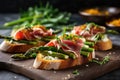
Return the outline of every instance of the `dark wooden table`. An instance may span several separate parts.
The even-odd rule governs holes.
[[[9,70],[0,69],[0,80],[32,80],[28,78],[23,75],[19,74],[17,74],[13,72],[7,71]],[[0,34],[5,35],[9,35],[10,31],[10,29],[2,29],[2,26],[5,22],[13,20],[19,17],[18,14],[0,14],[0,23],[1,27],[0,25],[1,30],[0,28]],[[115,70],[109,73],[104,75],[97,78],[96,80],[120,80],[120,69],[116,69],[118,70]],[[119,37],[120,37],[119,35],[110,35],[111,40],[112,38],[113,43],[118,44],[116,45],[120,45],[120,41],[119,43],[120,39]],[[75,17],[77,21],[78,20],[81,20],[77,18],[79,17],[76,18],[76,16],[72,16]],[[83,23],[85,22],[81,22],[81,24]],[[1,39],[0,42],[2,41]]]

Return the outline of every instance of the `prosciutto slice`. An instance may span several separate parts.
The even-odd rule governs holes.
[[[52,29],[47,30],[44,26],[37,25],[35,26],[31,27],[33,28],[28,28],[22,29],[17,31],[13,37],[15,38],[13,39],[19,40],[23,40],[24,39],[29,40],[33,40],[39,38],[48,36],[52,36],[53,34],[52,33]]]
[[[53,40],[46,44],[45,46],[52,46],[57,48],[61,48],[63,51],[68,52],[73,52],[76,56],[77,57],[81,56],[80,55],[80,51],[83,46],[84,45],[82,40],[80,39],[74,41],[70,40],[62,40],[62,39],[58,42],[57,40]]]
[[[85,31],[86,27],[85,25],[83,29],[83,26],[76,26],[76,28],[75,26],[71,32],[72,33],[77,35],[86,37],[90,37],[98,33],[105,33],[105,28],[101,26],[98,27],[94,26],[91,27],[90,30],[86,30]]]

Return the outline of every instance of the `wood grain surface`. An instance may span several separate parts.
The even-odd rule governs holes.
[[[103,57],[107,55],[111,56],[110,57],[110,61],[107,63],[103,65],[99,65],[95,63],[89,63],[81,66],[77,66],[72,68],[62,70],[58,70],[58,71],[53,70],[47,71],[49,70],[43,70],[35,69],[32,67],[34,59],[27,60],[21,61],[15,61],[10,58],[11,54],[6,53],[2,52],[0,52],[0,69],[6,69],[17,73],[22,74],[32,79],[39,80],[69,80],[67,79],[72,80],[89,80],[94,79],[102,75],[111,71],[119,68],[120,66],[120,46],[114,45],[112,50],[106,51],[96,51],[96,56]],[[76,75],[72,73],[72,72],[77,69],[79,71],[79,75]]]

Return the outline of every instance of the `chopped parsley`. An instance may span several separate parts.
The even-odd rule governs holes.
[[[110,59],[110,56],[105,56],[102,61],[93,59],[91,62],[94,62],[100,65],[106,64]]]
[[[72,72],[72,73],[76,75],[79,75],[79,71],[77,69]]]

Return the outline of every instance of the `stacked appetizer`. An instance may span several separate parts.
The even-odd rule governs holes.
[[[35,68],[44,69],[50,70],[51,69],[56,69],[54,70],[69,68],[74,66],[81,65],[88,62],[94,58],[95,58],[94,49],[95,48],[90,48],[90,46],[85,44],[88,43],[93,43],[91,42],[85,42],[87,41],[83,38],[79,38],[81,37],[71,34],[65,34],[57,38],[52,40],[49,42],[44,46],[39,47],[37,52],[37,56],[35,60],[33,65]]]
[[[46,27],[41,25],[34,25],[36,26],[28,27],[23,27],[17,30],[13,30],[11,34],[11,37],[2,37],[0,38],[5,38],[5,40],[1,43],[0,48],[0,50],[7,52],[12,52],[10,53],[19,52],[25,52],[29,49],[33,47],[38,46],[45,45],[47,41],[48,43],[49,39],[54,38],[55,36],[53,33],[52,29],[46,29]]]
[[[85,39],[95,43],[95,46],[94,46],[96,50],[108,50],[112,48],[112,42],[108,37],[106,33],[106,31],[105,27],[97,25],[93,23],[86,23],[88,24],[84,24],[79,26],[75,26],[72,31],[71,33],[76,35],[83,36]]]

